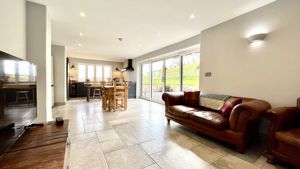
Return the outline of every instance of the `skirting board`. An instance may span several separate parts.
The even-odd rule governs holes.
[[[67,103],[65,102],[56,102],[55,104],[54,102],[54,107],[57,106],[65,105]]]

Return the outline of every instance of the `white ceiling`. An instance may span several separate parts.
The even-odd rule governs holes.
[[[49,11],[52,23],[52,43],[66,45],[70,57],[75,57],[91,59],[122,61],[128,58],[134,58],[169,45],[183,40],[198,34],[203,30],[272,2],[276,0],[30,0],[48,6]],[[84,12],[87,16],[84,18],[80,16],[80,12]],[[190,14],[194,14],[195,18],[190,20]],[[122,42],[116,40],[120,37],[124,39]],[[78,35],[82,32],[83,36]],[[81,46],[77,46],[80,42]]]

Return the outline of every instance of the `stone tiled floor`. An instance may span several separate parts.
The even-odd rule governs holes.
[[[159,169],[172,169],[252,169],[262,168],[263,169],[283,169],[288,167],[271,165],[266,162],[266,158],[262,155],[264,151],[262,143],[253,146],[244,154],[237,153],[232,146],[223,143],[214,139],[199,135],[187,128],[172,121],[168,126],[164,116],[164,106],[156,103],[138,99],[130,99],[128,103],[128,108],[126,111],[108,112],[102,112],[100,100],[94,100],[88,103],[83,99],[80,100],[71,100],[66,105],[53,108],[53,117],[61,116],[65,119],[70,119],[70,138],[71,142],[70,161],[70,169]]]

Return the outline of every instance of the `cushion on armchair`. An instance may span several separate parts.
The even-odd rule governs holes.
[[[300,128],[294,128],[292,129],[281,131],[276,132],[275,136],[276,138],[277,139],[282,142],[289,145],[300,149]]]
[[[194,107],[198,107],[199,105],[199,99],[200,91],[184,91],[183,102],[184,102],[183,104],[187,106]]]

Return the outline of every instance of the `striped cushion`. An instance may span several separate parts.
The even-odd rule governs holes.
[[[192,107],[198,107],[199,105],[199,99],[200,91],[184,91],[184,94],[183,99],[184,105]]]
[[[201,94],[200,99],[200,106],[214,110],[220,111],[225,102],[230,96],[226,95],[210,94],[203,94],[205,93]]]
[[[230,97],[225,103],[221,109],[221,112],[223,116],[228,117],[229,117],[232,110],[236,105],[241,103],[242,101],[242,99],[241,98],[231,97]]]

